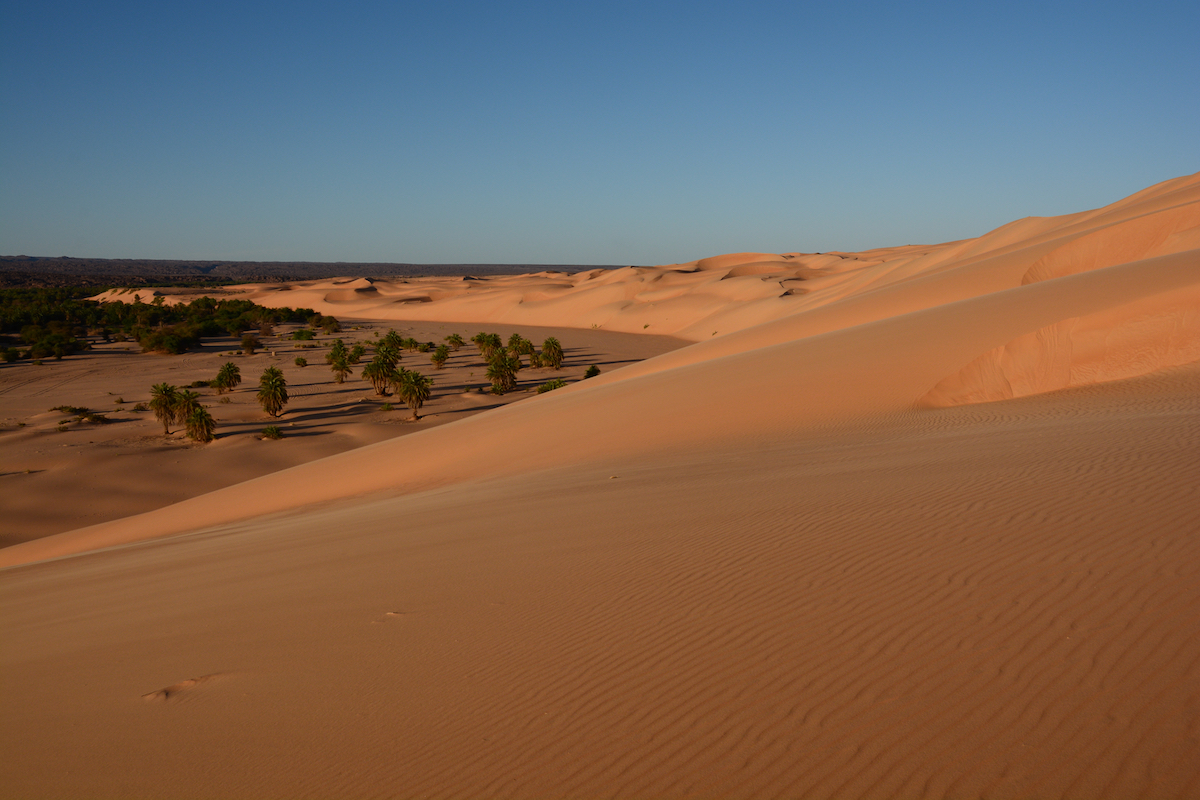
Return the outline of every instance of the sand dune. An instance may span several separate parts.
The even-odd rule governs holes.
[[[740,253],[669,266],[457,280],[342,280],[231,289],[260,303],[311,307],[346,318],[471,321],[674,334],[695,343],[526,401],[240,483],[157,511],[0,550],[3,573],[4,681],[22,694],[6,700],[4,783],[25,796],[123,796],[1200,797],[1200,501],[1200,176],[1186,176],[1090,212],[1018,221],[973,240],[851,253]]]

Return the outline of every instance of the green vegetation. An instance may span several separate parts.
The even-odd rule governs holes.
[[[164,383],[154,384],[151,390],[151,399],[148,407],[154,412],[157,419],[164,426],[164,435],[170,435],[169,425],[174,421],[175,415],[174,410],[178,400],[178,392],[177,387]]]
[[[477,347],[481,355],[485,361],[490,361],[493,354],[497,351],[503,351],[504,347],[502,342],[498,334],[480,332],[470,339]]]
[[[349,365],[357,365],[365,354],[365,347],[356,343],[349,351],[348,358]]]
[[[555,337],[548,337],[543,344],[541,352],[541,363],[545,366],[557,370],[561,368],[564,356],[560,343]]]
[[[199,395],[187,389],[177,392],[173,413],[174,421],[178,424],[185,425],[187,421],[197,409],[202,408],[199,402]]]
[[[188,437],[198,442],[207,443],[212,441],[215,437],[215,422],[207,410],[197,405],[185,420],[185,429]]]
[[[458,351],[462,347],[465,342],[461,335],[455,333],[445,337],[445,341],[454,351]]]
[[[600,369],[595,365],[591,365],[584,374],[585,379],[594,377],[600,374]]]
[[[273,417],[278,417],[289,400],[287,384],[282,371],[275,367],[268,367],[261,376],[259,387],[256,397],[265,412]]]
[[[350,353],[347,349],[342,339],[338,338],[333,344],[331,351],[325,356],[335,377],[335,383],[342,384],[348,376],[352,374],[350,366]]]
[[[385,357],[377,354],[375,358],[362,369],[362,378],[371,382],[377,396],[388,396],[388,387],[397,373],[393,362],[389,362]]]
[[[263,429],[262,436],[264,439],[277,440],[283,438],[282,433],[279,427],[272,425]]]
[[[254,355],[255,351],[262,347],[260,340],[254,334],[247,334],[242,337],[241,343],[242,349],[245,354],[250,356]]]
[[[218,371],[217,375],[212,384],[219,394],[223,394],[236,388],[241,382],[240,368],[233,362],[226,362]]]
[[[296,357],[294,360],[295,365],[299,367],[306,367],[308,363],[306,358],[302,357]]]
[[[445,345],[441,345],[436,348],[431,357],[431,362],[436,369],[443,369],[445,364],[449,357],[450,349]]]
[[[423,404],[431,396],[432,379],[415,371],[407,370],[399,370],[394,378],[393,383],[397,396],[407,404],[412,411],[411,419],[415,421],[419,419],[418,413]]]
[[[198,346],[201,337],[240,336],[247,330],[268,330],[276,323],[336,320],[319,316],[312,309],[266,308],[247,300],[216,300],[204,296],[190,303],[167,306],[159,297],[152,303],[142,303],[138,294],[132,303],[117,301],[102,303],[85,299],[99,292],[99,288],[54,289],[0,289],[0,334],[19,334],[28,348],[20,357],[34,359],[50,357],[60,358],[88,348],[84,336],[98,336],[107,341],[136,340],[144,350],[177,354]]]
[[[492,390],[494,394],[501,395],[514,389],[516,385],[516,376],[521,367],[521,363],[518,357],[507,354],[504,349],[493,351],[492,356],[488,361],[486,377],[492,384]]]
[[[304,341],[315,339],[315,335],[313,331],[308,329],[301,329],[294,332],[291,337],[293,340]]]
[[[79,407],[62,405],[51,408],[52,411],[57,411],[73,415],[75,422],[85,422],[103,424],[111,421],[102,414],[93,411],[86,407]],[[63,421],[61,424],[65,425],[69,421]]]
[[[564,387],[567,385],[565,381],[560,379],[553,379],[541,385],[537,389],[537,393],[540,394]]]

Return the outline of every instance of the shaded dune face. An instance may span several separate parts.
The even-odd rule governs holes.
[[[17,796],[858,797],[1196,797],[1200,783],[1200,512],[1195,489],[1200,483],[1200,175],[1169,181],[1103,208],[1055,218],[1024,218],[975,239],[850,253],[737,253],[673,265],[460,280],[340,280],[229,289],[264,305],[308,306],[340,318],[421,319],[671,333],[694,343],[502,408],[278,472],[146,514],[0,550],[0,598],[0,667],[22,695],[0,719],[1,778]]]

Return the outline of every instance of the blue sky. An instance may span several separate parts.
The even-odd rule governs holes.
[[[1159,181],[1200,170],[1200,4],[1014,3],[999,4],[752,3],[486,3],[478,2],[220,3],[4,2],[0,2],[0,253],[11,255],[445,263],[651,264],[677,262],[730,251],[828,251],[971,237],[1019,217],[1068,213],[1103,205]]]

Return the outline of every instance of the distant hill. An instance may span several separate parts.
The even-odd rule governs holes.
[[[193,283],[232,283],[301,280],[348,276],[376,277],[520,274],[548,270],[572,272],[588,269],[616,269],[618,265],[474,264],[437,264],[318,262],[266,262],[207,260],[108,259],[64,257],[19,256],[0,256],[0,286],[12,287],[138,285]]]

